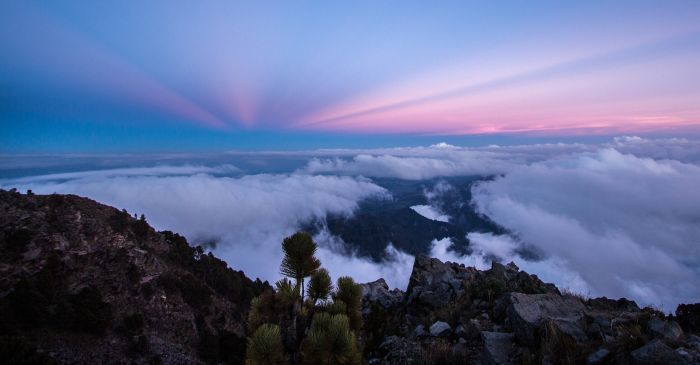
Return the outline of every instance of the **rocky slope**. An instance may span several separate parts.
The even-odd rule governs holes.
[[[60,195],[38,196],[0,190],[0,358],[10,363],[24,362],[35,363],[184,363],[220,362],[242,363],[245,345],[245,317],[251,298],[270,286],[265,283],[250,281],[243,273],[232,270],[222,261],[189,246],[184,238],[171,232],[156,232],[142,219],[137,219],[124,212],[78,196]]]
[[[365,354],[370,364],[673,364],[700,364],[700,304],[679,306],[676,317],[667,316],[651,308],[640,309],[634,302],[625,299],[613,300],[605,298],[587,299],[574,295],[561,293],[554,285],[544,283],[535,276],[521,271],[514,264],[502,265],[494,262],[491,269],[484,271],[419,255],[415,261],[407,292],[389,291],[383,279],[364,285],[363,314],[365,318]]]
[[[251,298],[271,288],[267,283],[252,281],[200,248],[191,248],[183,237],[171,232],[155,232],[144,220],[85,198],[61,195],[35,196],[0,189],[0,363],[92,363],[179,364],[216,363],[243,364],[245,356],[245,322]],[[417,255],[407,291],[389,290],[384,280],[363,284],[363,327],[359,336],[367,364],[700,364],[700,304],[680,306],[673,317],[649,308],[640,309],[634,302],[623,299],[587,299],[565,293],[512,265],[493,264],[492,269],[484,271]]]

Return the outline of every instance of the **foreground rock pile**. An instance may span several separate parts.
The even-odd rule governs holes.
[[[654,364],[700,364],[700,340],[698,336],[697,317],[700,305],[678,308],[683,314],[676,319],[650,308],[641,309],[633,302],[625,299],[613,300],[605,298],[591,299],[560,293],[556,287],[520,270],[514,264],[502,265],[494,262],[491,269],[483,271],[419,255],[416,259],[407,292],[391,291],[383,280],[364,284],[363,313],[365,317],[366,343],[365,352],[370,364]],[[685,331],[679,323],[686,325]]]

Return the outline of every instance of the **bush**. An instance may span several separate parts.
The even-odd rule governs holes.
[[[136,238],[141,239],[146,239],[150,230],[150,227],[147,222],[144,215],[141,215],[140,219],[134,221],[131,226],[132,226],[132,231],[133,231]]]
[[[108,223],[112,230],[120,233],[124,233],[129,225],[131,217],[125,209],[121,211],[117,211],[108,219]]]
[[[700,303],[696,303],[694,304],[680,304],[677,308],[675,312],[676,318],[678,322],[682,327],[685,331],[697,334],[700,333]]]
[[[112,318],[112,313],[111,306],[102,300],[101,294],[95,287],[85,287],[76,294],[69,296],[69,300],[74,314],[73,321],[73,327],[77,330],[95,334],[103,334],[106,328],[111,324]]]
[[[207,286],[198,278],[191,274],[187,273],[177,276],[172,273],[165,273],[158,278],[160,284],[169,296],[170,295],[179,292],[185,302],[191,307],[196,310],[200,310],[211,303],[211,292]]]
[[[346,314],[349,319],[351,328],[358,331],[361,326],[362,320],[361,310],[362,290],[360,285],[356,284],[351,277],[340,277],[337,281],[337,290],[334,296],[333,300],[339,300],[345,303],[346,307]]]
[[[279,365],[285,363],[285,356],[281,339],[281,335],[279,326],[271,324],[264,324],[257,329],[252,336],[248,339],[246,355],[246,365]]]
[[[303,364],[359,364],[361,360],[354,333],[350,329],[350,323],[348,317],[342,314],[331,315],[322,312],[314,316],[310,330],[302,345]]]
[[[467,353],[454,351],[450,344],[444,343],[438,343],[430,346],[424,351],[422,351],[420,359],[411,363],[413,365],[460,365],[469,363],[466,354]]]

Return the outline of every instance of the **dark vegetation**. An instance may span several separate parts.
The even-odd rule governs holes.
[[[210,363],[240,364],[244,361],[246,341],[245,322],[251,299],[270,287],[266,282],[252,281],[200,247],[191,247],[183,237],[171,232],[157,232],[151,228],[143,214],[139,217],[74,196],[21,194],[15,191],[0,191],[0,266],[4,270],[0,279],[0,359],[12,359],[11,363],[50,363],[45,355],[49,350],[62,362],[81,362],[81,356],[106,359],[126,355],[135,361],[148,363],[204,361]],[[188,312],[194,319],[195,329],[189,328]],[[77,350],[92,343],[90,353]],[[161,309],[167,303],[168,312]],[[167,362],[163,356],[171,356]]]
[[[335,289],[328,272],[320,267],[321,263],[315,256],[316,246],[309,234],[300,232],[285,239],[282,245],[285,254],[279,272],[295,281],[284,278],[276,283],[276,290],[270,290],[253,299],[248,319],[249,330],[253,333],[248,340],[246,365],[299,364],[361,364],[362,360],[357,339],[357,335],[363,325],[360,310],[362,294],[361,288],[349,277],[338,278]],[[304,290],[304,279],[310,277],[308,289]]]
[[[469,253],[469,242],[465,235],[469,232],[481,232],[504,233],[503,229],[484,216],[478,214],[470,204],[472,184],[478,182],[480,178],[474,177],[453,177],[422,181],[410,181],[395,179],[375,179],[375,182],[391,192],[392,200],[372,199],[361,202],[359,211],[351,217],[328,217],[327,226],[330,232],[342,238],[345,243],[360,255],[371,257],[379,262],[383,257],[386,246],[390,241],[396,248],[413,255],[430,253],[430,242],[434,239],[450,238],[454,244],[452,248],[461,253]],[[414,205],[423,205],[430,203],[452,218],[448,222],[435,221],[424,217],[409,208]],[[427,201],[423,190],[428,189],[441,182],[449,183],[450,188],[444,190],[430,202]],[[308,229],[312,230],[319,229],[311,224]]]
[[[700,303],[696,303],[694,304],[682,304],[677,307],[675,314],[676,319],[684,330],[689,332],[700,333]]]

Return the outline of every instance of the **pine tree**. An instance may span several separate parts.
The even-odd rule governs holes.
[[[360,364],[360,353],[358,350],[355,335],[350,329],[349,321],[347,316],[343,314],[332,315],[322,312],[315,315],[309,332],[302,345],[302,355],[304,364],[319,364],[326,365],[337,364],[341,365],[350,364]]]
[[[320,261],[314,256],[318,247],[310,235],[304,232],[298,232],[293,235],[284,239],[282,246],[284,257],[280,267],[281,274],[288,277],[293,278],[297,281],[297,285],[300,285],[302,303],[304,298],[304,279],[314,274],[320,266]]]
[[[361,312],[362,289],[360,285],[355,283],[351,277],[340,277],[337,281],[337,289],[334,295],[334,301],[342,301],[346,306],[346,313],[349,319],[352,330],[359,330],[362,321]]]
[[[246,365],[282,365],[285,361],[285,356],[281,338],[280,329],[278,325],[268,324],[264,324],[260,326],[248,340],[246,354]]]
[[[332,282],[329,274],[326,269],[320,268],[317,272],[312,275],[309,282],[308,293],[309,298],[311,299],[314,305],[320,300],[327,300],[333,288]]]

